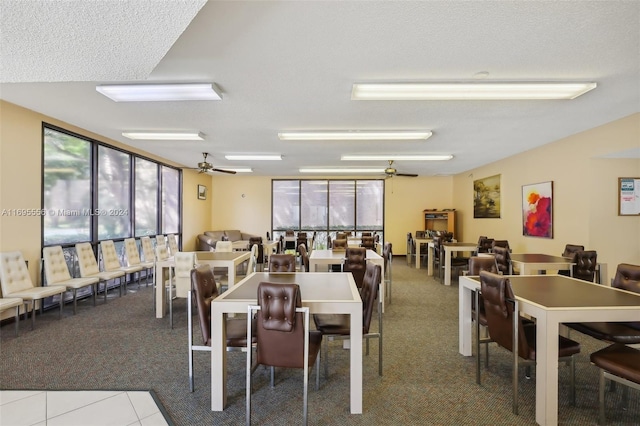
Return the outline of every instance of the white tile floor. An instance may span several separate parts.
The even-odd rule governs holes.
[[[148,426],[165,425],[169,424],[150,393],[145,391],[0,391],[0,426],[93,426],[106,425],[127,426],[131,425]]]

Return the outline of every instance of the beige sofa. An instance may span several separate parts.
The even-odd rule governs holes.
[[[244,233],[238,230],[220,230],[216,231],[205,231],[204,233],[197,236],[197,250],[204,251],[212,251],[215,247],[217,241],[246,242],[247,248],[249,243],[250,238],[259,238],[259,236],[252,234]]]

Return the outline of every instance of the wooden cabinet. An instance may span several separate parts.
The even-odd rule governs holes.
[[[424,218],[424,222],[425,230],[436,231],[446,231],[450,232],[454,234],[454,238],[456,237],[455,230],[455,211],[445,211],[427,210],[423,211]]]

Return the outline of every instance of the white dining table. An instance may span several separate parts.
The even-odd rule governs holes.
[[[250,251],[244,251],[222,252],[200,251],[196,251],[196,264],[207,264],[212,267],[218,267],[227,268],[228,283],[231,288],[235,282],[235,274],[237,266],[244,262],[248,261],[250,257]],[[156,261],[154,277],[156,296],[156,318],[163,318],[166,312],[166,296],[165,287],[163,283],[165,269],[169,271],[169,279],[171,285],[172,277],[172,272],[175,262],[173,258],[161,261]]]
[[[281,273],[255,272],[244,279],[235,286],[212,301],[211,308],[212,333],[211,360],[211,411],[223,411],[226,404],[227,364],[226,340],[224,322],[229,313],[247,313],[247,306],[257,304],[257,288],[260,282],[289,283],[297,283],[300,287],[302,305],[308,307],[311,314],[348,314],[350,318],[350,401],[349,405],[351,414],[361,414],[363,409],[362,346],[362,302],[352,274],[348,273]]]
[[[477,243],[452,242],[441,243],[445,253],[444,266],[444,285],[449,286],[451,285],[451,265],[452,253],[457,252],[475,252],[477,249]],[[435,252],[434,255],[438,255]]]
[[[558,425],[558,348],[560,324],[569,322],[636,321],[640,316],[640,295],[635,293],[559,275],[508,275],[515,297],[518,301],[520,312],[535,318],[537,357],[536,364],[535,419],[539,425]],[[473,292],[480,288],[480,280],[478,276],[461,276],[459,287],[459,354],[472,357],[472,323],[471,302]]]
[[[520,275],[526,275],[537,274],[541,271],[547,271],[551,270],[555,271],[562,270],[569,270],[571,277],[574,269],[571,267],[575,264],[572,259],[565,257],[534,253],[524,253],[522,254],[510,254],[511,264],[517,268]]]
[[[429,247],[429,243],[433,241],[431,238],[414,238],[415,244],[416,256],[416,269],[420,269],[421,265],[421,255],[420,257],[421,249],[421,245],[427,245],[427,259],[428,267],[431,268],[431,274],[428,269],[428,274],[432,275],[432,268],[432,263],[430,255],[430,251],[433,251]]]

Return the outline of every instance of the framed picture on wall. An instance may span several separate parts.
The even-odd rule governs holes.
[[[523,235],[527,236],[547,238],[553,238],[553,181],[545,182],[527,185],[522,185],[522,205]]]
[[[501,174],[492,176],[476,180],[473,183],[474,197],[474,218],[501,218],[501,198],[500,184]]]
[[[207,191],[207,187],[203,185],[198,185],[197,187],[198,199],[202,200],[206,200]]]

